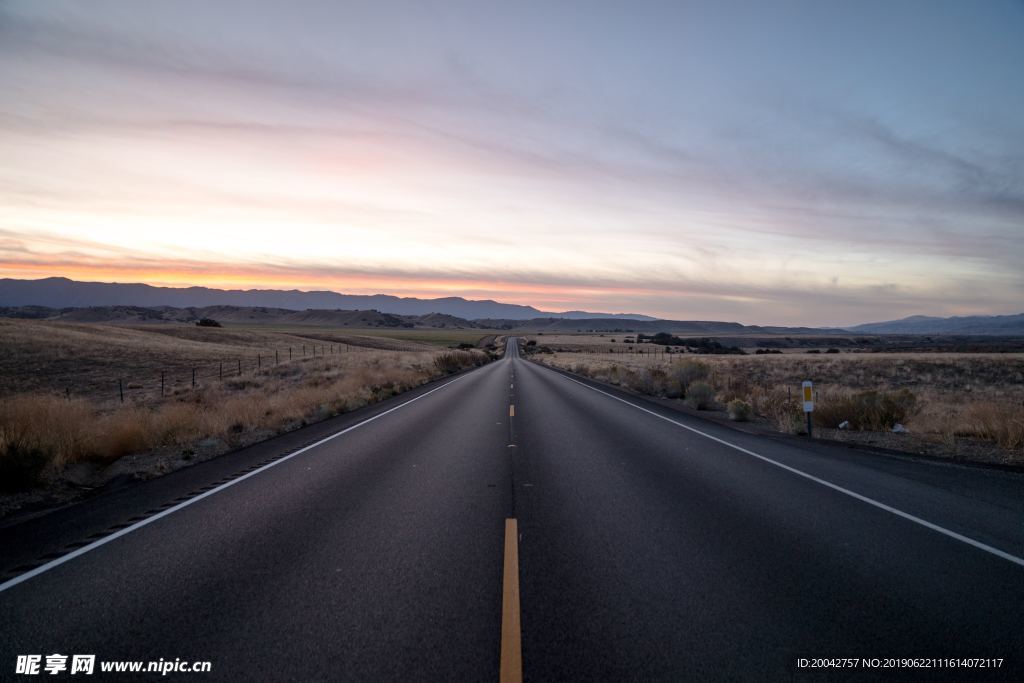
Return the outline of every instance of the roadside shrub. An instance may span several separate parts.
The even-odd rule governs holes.
[[[94,445],[94,451],[90,454],[92,458],[101,461],[112,461],[122,456],[143,451],[155,445],[152,427],[152,411],[140,407],[140,409],[128,409],[110,414],[102,420],[102,440]]]
[[[752,408],[750,404],[738,398],[729,402],[727,407],[728,415],[731,420],[744,422],[750,419],[752,412]]]
[[[90,447],[94,423],[93,413],[85,401],[70,401],[55,397],[30,395],[0,401],[0,487],[9,491],[23,490],[42,483],[48,475],[56,471],[67,462],[73,462],[80,453]]]
[[[573,373],[586,377],[590,377],[590,371],[587,365],[582,363],[576,363],[572,370]]]
[[[678,383],[683,394],[687,394],[690,386],[693,382],[707,378],[710,373],[710,368],[708,364],[702,361],[686,359],[674,365],[669,372],[669,378]]]
[[[685,397],[685,402],[689,407],[699,410],[705,410],[710,408],[714,403],[714,390],[710,385],[702,381],[698,381],[690,385]]]
[[[643,368],[632,377],[631,388],[640,393],[652,396],[661,396],[664,394],[667,375],[661,368]]]
[[[974,404],[966,412],[962,421],[963,425],[956,433],[965,436],[973,436],[997,442],[1001,447],[1009,449],[1024,449],[1024,406],[1013,406],[989,404]]]
[[[814,421],[822,426],[836,428],[842,421],[848,421],[854,430],[884,431],[890,429],[897,423],[904,423],[920,410],[916,396],[908,388],[895,391],[887,392],[874,390],[827,397],[815,405]]]
[[[778,387],[768,388],[757,385],[752,385],[749,395],[753,413],[767,417],[773,422],[778,430],[785,433],[802,433],[805,429],[803,414],[800,406],[785,389]]]
[[[682,384],[677,378],[673,377],[668,373],[665,374],[663,394],[666,398],[675,399],[682,399],[685,393]]]
[[[440,354],[434,360],[435,365],[440,371],[450,374],[466,368],[481,365],[485,362],[486,355],[464,350],[458,350],[456,351],[451,351]]]

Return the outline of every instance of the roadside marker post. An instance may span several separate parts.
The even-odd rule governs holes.
[[[802,381],[803,405],[803,409],[806,415],[808,436],[813,438],[812,414],[814,409],[813,398],[813,385],[810,380]]]

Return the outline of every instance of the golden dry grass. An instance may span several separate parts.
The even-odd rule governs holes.
[[[867,427],[876,429],[890,418],[859,415],[855,411],[881,410],[880,402],[890,399],[899,403],[902,389],[912,393],[913,399],[908,405],[904,397],[900,415],[910,430],[935,442],[947,444],[955,455],[959,437],[986,439],[1012,452],[1009,459],[1021,460],[1024,455],[1024,354],[885,353],[799,354],[728,356],[700,355],[636,355],[585,352],[581,351],[534,355],[540,361],[649,394],[672,397],[681,390],[673,378],[684,364],[701,363],[707,365],[707,380],[714,389],[720,405],[738,399],[750,404],[756,413],[784,431],[798,431],[802,422],[798,399],[800,383],[807,378],[815,381],[816,417],[822,426],[834,426],[831,422],[862,419]]]
[[[105,402],[118,400],[118,381],[128,390],[130,400],[160,399],[161,372],[167,393],[177,388],[191,388],[193,368],[200,383],[230,378],[241,370],[243,376],[274,365],[317,360],[323,355],[327,357],[384,351],[437,353],[437,346],[412,340],[390,340],[353,335],[327,328],[311,329],[305,333],[268,331],[259,329],[207,328],[190,325],[154,325],[134,327],[94,324],[75,324],[47,321],[0,319],[0,397],[31,393],[58,393]]]
[[[272,332],[215,330],[181,327],[131,329],[97,325],[70,325],[0,321],[0,342],[4,351],[0,366],[0,477],[6,490],[18,490],[38,483],[76,462],[110,462],[128,454],[144,453],[162,448],[190,454],[200,449],[200,443],[212,443],[213,450],[221,451],[363,406],[455,371],[487,362],[487,355],[481,351],[449,350],[410,341],[393,341],[400,351],[360,347],[258,367],[252,361],[240,375],[230,374],[222,379],[203,373],[193,389],[190,368],[209,359],[321,342]],[[112,377],[128,377],[126,402],[120,403]],[[167,383],[165,397],[159,395],[159,367],[177,380]],[[61,388],[69,384],[76,388],[69,397]],[[329,330],[319,334],[330,340]]]

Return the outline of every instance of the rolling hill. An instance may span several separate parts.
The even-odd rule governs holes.
[[[930,335],[974,335],[1003,336],[1024,335],[1024,313],[1013,315],[948,317],[913,316],[899,320],[863,324],[845,328],[852,332],[870,334],[907,334]]]
[[[573,311],[562,313],[544,312],[530,306],[502,303],[491,300],[469,300],[459,297],[448,297],[433,299],[406,298],[387,295],[350,295],[329,291],[267,290],[224,290],[201,287],[173,288],[141,284],[81,282],[63,278],[47,278],[36,280],[0,279],[0,307],[40,306],[59,309],[117,306],[195,308],[222,306],[287,309],[296,311],[313,310],[372,310],[395,315],[425,315],[435,313],[454,316],[462,319],[495,318],[522,320],[548,316],[563,318],[604,318],[654,320],[650,317],[637,314],[610,314]]]

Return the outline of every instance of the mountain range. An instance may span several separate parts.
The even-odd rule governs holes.
[[[545,312],[530,306],[455,297],[428,299],[399,297],[388,295],[350,295],[329,291],[267,290],[225,290],[202,287],[174,288],[137,284],[83,282],[58,277],[35,280],[0,279],[0,308],[17,309],[44,307],[50,311],[8,310],[5,314],[20,317],[43,317],[58,316],[67,320],[126,321],[181,321],[209,315],[230,320],[290,322],[308,324],[317,321],[345,326],[362,325],[468,326],[501,329],[625,331],[654,332],[668,330],[693,334],[724,334],[741,333],[790,334],[840,333],[908,335],[1024,336],[1024,314],[988,316],[931,317],[918,315],[896,320],[855,325],[844,328],[826,328],[745,326],[735,322],[707,321],[670,321],[639,314],[613,314],[581,311]]]
[[[954,335],[972,335],[1009,336],[1024,335],[1024,313],[1012,315],[980,316],[961,316],[945,318],[919,315],[891,321],[862,324],[846,328],[852,332],[868,334]]]
[[[469,319],[489,318],[511,320],[523,320],[546,317],[573,319],[607,318],[629,320],[657,320],[653,317],[637,314],[611,314],[579,311],[545,312],[530,306],[502,303],[491,300],[469,300],[459,297],[425,299],[382,295],[351,295],[328,291],[268,290],[225,290],[202,287],[172,288],[136,283],[116,283],[82,282],[59,277],[34,280],[0,279],[0,307],[41,306],[52,308],[80,308],[104,306],[199,308],[213,306],[259,307],[298,310],[370,310],[399,315],[423,315],[438,313]]]

